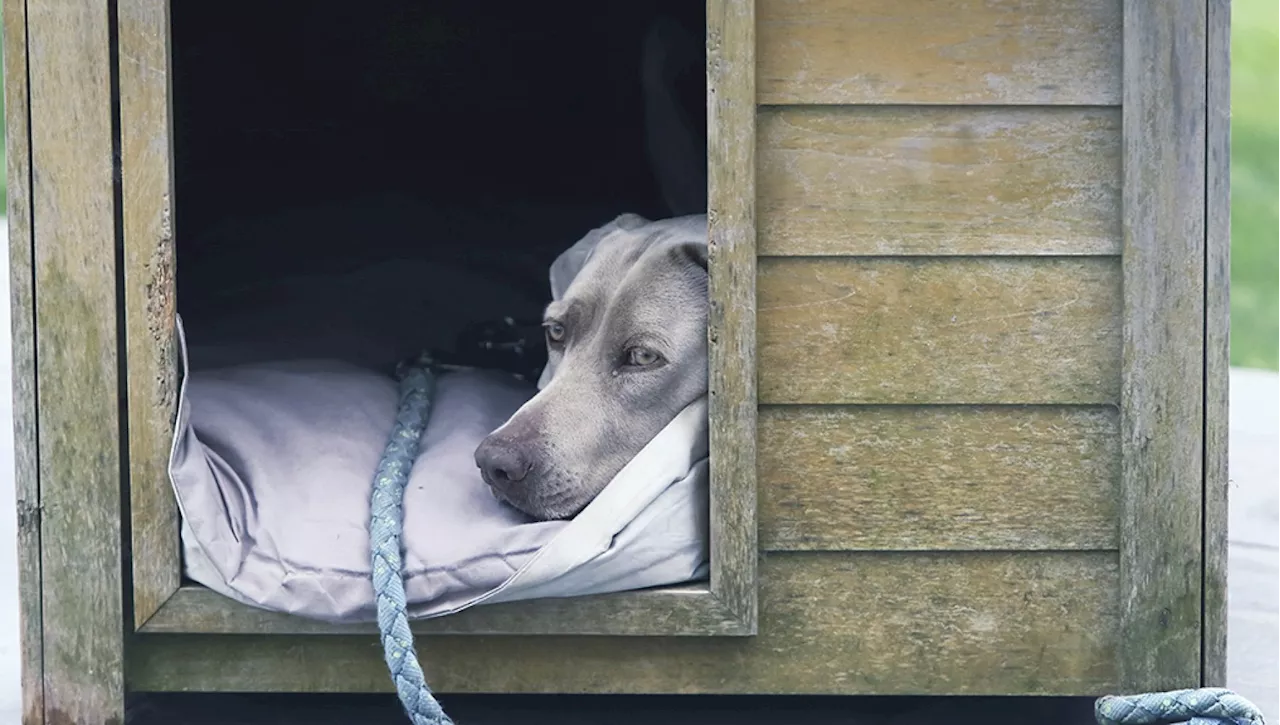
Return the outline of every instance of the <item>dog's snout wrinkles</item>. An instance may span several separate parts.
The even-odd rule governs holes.
[[[514,483],[522,481],[533,467],[529,459],[516,447],[508,443],[491,439],[485,441],[477,450],[475,456],[477,466],[481,469],[484,478],[489,484]]]

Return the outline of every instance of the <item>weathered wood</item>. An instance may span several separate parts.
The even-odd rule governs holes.
[[[427,637],[420,639],[420,651],[431,686],[442,692],[916,693],[1093,694],[1115,688],[1117,554],[1111,552],[1056,552],[1052,553],[851,554],[773,554],[761,561],[760,634],[751,638],[473,637]],[[129,685],[137,690],[218,690],[387,691],[390,683],[374,636],[254,637],[140,634],[130,651]]]
[[[717,602],[704,583],[603,595],[510,602],[476,607],[447,617],[411,622],[415,634],[486,635],[500,634],[650,636],[699,636],[736,634],[742,623]],[[373,634],[378,632],[373,624],[336,625],[244,606],[199,585],[181,588],[141,630],[149,634],[184,633],[261,634]]]
[[[709,368],[711,589],[742,622],[742,634],[754,634],[757,620],[756,439],[757,394],[755,353],[756,339],[755,120],[755,0],[707,0],[709,300]]]
[[[107,4],[91,0],[27,0],[34,256],[42,590],[44,717],[48,723],[121,723],[123,715],[123,593],[121,523],[122,508],[116,294],[116,217],[114,211],[113,126],[111,99],[110,17]]]
[[[758,3],[759,41],[759,99],[764,104],[1011,104],[1116,105],[1121,97],[1121,5],[1119,0],[1001,0],[977,3],[924,0],[762,0]]]
[[[1196,0],[1124,0],[1124,272],[1123,379],[1121,399],[1122,482],[1120,580],[1121,623],[1120,682],[1126,692],[1185,687],[1201,680],[1203,544],[1205,309],[1206,51],[1206,5]]]
[[[764,258],[759,265],[758,361],[761,403],[1112,404],[1118,402],[1120,378],[1121,278],[1119,260],[1104,257],[1072,258],[888,258],[856,259]]]
[[[167,471],[177,404],[178,374],[174,271],[172,144],[170,129],[169,0],[119,0],[117,4],[119,69],[125,328],[128,368],[127,379],[133,616],[135,626],[141,626],[180,585],[179,516]]]
[[[1117,109],[897,107],[794,107],[761,109],[759,124],[759,250],[761,255],[1115,255],[1120,253],[1120,113]]]
[[[765,406],[760,412],[760,532],[762,548],[808,550],[1097,550],[1116,549],[1119,470],[1118,417],[1116,408],[872,406]]]
[[[1205,372],[1204,589],[1202,685],[1226,686],[1227,636],[1228,478],[1230,272],[1230,0],[1208,0],[1208,21],[1207,136],[1208,140],[1205,317]]]
[[[3,4],[5,121],[7,160],[7,217],[11,342],[12,429],[14,446],[14,476],[17,516],[20,676],[23,725],[44,723],[42,619],[40,581],[40,500],[37,445],[34,275],[31,218],[31,183],[26,11],[25,3],[12,1]]]

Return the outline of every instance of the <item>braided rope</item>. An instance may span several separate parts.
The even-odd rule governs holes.
[[[431,359],[424,355],[413,364],[399,368],[399,402],[395,424],[374,476],[371,502],[370,539],[372,562],[372,576],[377,608],[377,618],[386,663],[400,699],[413,725],[454,725],[430,691],[418,661],[406,611],[406,598],[402,576],[403,495],[430,415],[435,383]]]
[[[1171,725],[1175,723],[1187,723],[1191,725],[1266,725],[1262,713],[1251,702],[1230,690],[1222,688],[1201,688],[1123,696],[1104,696],[1095,702],[1095,716],[1099,725]]]

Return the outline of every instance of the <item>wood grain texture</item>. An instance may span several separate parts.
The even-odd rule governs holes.
[[[35,283],[35,303],[42,564],[44,719],[50,723],[121,723],[123,716],[123,593],[121,523],[122,506],[116,296],[116,261],[109,5],[93,0],[27,0]]]
[[[1196,0],[1125,0],[1124,167],[1124,337],[1121,433],[1123,464],[1121,507],[1121,622],[1120,681],[1125,691],[1164,690],[1201,681],[1203,543],[1206,109],[1206,5]]]
[[[178,511],[168,476],[168,462],[177,408],[178,372],[174,270],[172,139],[170,131],[169,0],[117,0],[118,32],[124,275],[125,334],[128,365],[127,376],[133,625],[141,627],[178,588],[181,572]]]
[[[888,258],[858,259],[764,258],[759,265],[758,359],[761,403],[824,404],[872,403],[983,404],[1115,404],[1119,397],[1120,370],[1121,278],[1119,260],[1103,257],[1082,258]]]
[[[759,43],[759,100],[765,104],[946,104],[1117,105],[1121,99],[1121,0],[986,0],[982,2],[939,2],[932,0],[763,0],[758,3]]]
[[[1094,694],[1114,688],[1117,615],[1117,565],[1115,553],[1069,552],[1061,553],[853,554],[773,554],[761,561],[760,633],[750,638],[476,637],[427,637],[419,640],[423,663],[432,688],[444,692],[757,693]],[[388,691],[389,682],[375,636],[254,637],[140,634],[130,651],[129,685],[138,690]]]
[[[759,120],[759,246],[761,255],[1117,255],[1120,251],[1120,111],[1112,108],[967,108],[897,107],[810,107],[762,108]]]
[[[755,98],[755,0],[707,0],[709,311],[709,402],[711,573],[711,589],[742,622],[742,634],[755,634],[757,616],[756,441],[757,390],[756,359]]]
[[[1116,549],[1119,471],[1118,416],[1115,408],[875,406],[765,406],[760,411],[760,523],[762,548],[774,550],[1102,550]]]
[[[472,608],[451,616],[411,622],[411,630],[418,635],[513,635],[707,636],[737,634],[743,625],[719,602],[705,584],[694,584],[611,594],[501,603]],[[182,586],[141,629],[146,634],[186,633],[221,634],[376,634],[375,625],[362,623],[338,625],[247,607],[201,586]]]
[[[10,285],[12,414],[14,459],[13,479],[15,483],[17,533],[21,707],[23,725],[44,723],[42,619],[40,581],[40,494],[38,476],[37,408],[35,340],[34,276],[31,215],[31,183],[26,11],[25,3],[13,0],[3,4],[5,129],[7,157],[7,222]]]
[[[1208,21],[1207,136],[1208,140],[1205,316],[1205,372],[1204,589],[1202,685],[1226,687],[1227,675],[1228,477],[1230,320],[1230,0],[1208,0]]]

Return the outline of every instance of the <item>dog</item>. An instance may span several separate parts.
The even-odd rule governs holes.
[[[481,442],[474,454],[483,479],[496,497],[537,520],[571,519],[591,502],[609,482],[681,410],[707,393],[708,243],[705,213],[654,221],[628,213],[587,234],[552,266],[553,301],[545,308],[543,324],[549,359],[539,381],[539,392]]]

